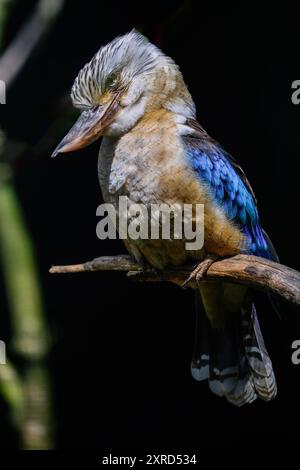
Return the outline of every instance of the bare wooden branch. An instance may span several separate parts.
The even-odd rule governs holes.
[[[127,271],[142,272],[142,268],[128,255],[119,255],[117,256],[105,256],[97,258],[91,261],[86,262],[81,264],[60,266],[54,266],[50,268],[49,272],[53,274],[82,272],[95,271]]]
[[[224,280],[236,283],[248,285],[253,288],[279,295],[296,304],[300,304],[300,273],[293,269],[266,259],[254,256],[246,255],[238,255],[233,257],[220,260],[215,262],[208,270],[204,281],[215,280]],[[157,272],[149,270],[144,270],[127,255],[120,255],[116,256],[104,256],[82,264],[62,266],[54,266],[50,269],[50,273],[68,273],[98,271],[126,271],[129,278],[139,281],[149,281],[153,282],[162,281],[172,282],[181,285],[188,277],[193,267],[189,266],[165,270],[161,272]],[[195,287],[192,282],[190,287]]]

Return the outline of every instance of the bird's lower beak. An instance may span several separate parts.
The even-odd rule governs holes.
[[[52,154],[52,158],[58,155],[57,154],[81,149],[89,145],[99,138],[107,127],[113,120],[119,108],[119,97],[115,96],[108,104],[97,106],[89,110],[83,111],[79,118],[67,134],[56,148]]]

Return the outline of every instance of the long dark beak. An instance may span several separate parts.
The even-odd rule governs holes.
[[[99,138],[103,133],[105,129],[113,120],[119,108],[119,96],[117,94],[108,104],[97,106],[89,110],[83,111],[81,115],[67,134],[53,152],[51,156],[54,157],[61,153],[73,151],[81,149],[89,145]]]

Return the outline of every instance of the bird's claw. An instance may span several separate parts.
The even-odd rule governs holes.
[[[214,255],[207,255],[205,259],[196,266],[196,267],[185,281],[183,282],[182,287],[185,288],[194,279],[197,283],[201,281],[205,276],[209,268],[218,258],[218,256]]]

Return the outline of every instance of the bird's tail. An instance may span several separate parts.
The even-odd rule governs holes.
[[[198,381],[207,379],[212,392],[219,396],[225,396],[229,402],[239,407],[254,400],[258,397],[266,401],[273,399],[277,392],[276,382],[270,358],[266,349],[258,321],[255,307],[252,302],[247,302],[242,309],[241,315],[236,313],[229,315],[222,329],[213,327],[206,315],[201,302],[200,293],[197,291],[197,322],[195,348],[191,367],[192,375]]]

